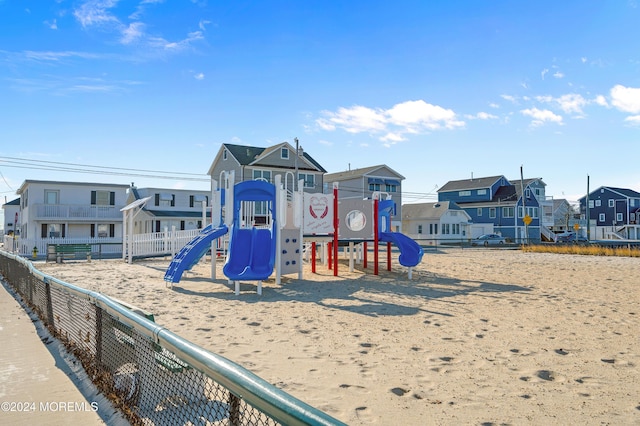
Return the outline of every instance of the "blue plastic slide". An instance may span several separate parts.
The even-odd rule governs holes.
[[[424,253],[422,248],[416,241],[401,233],[393,232],[388,232],[391,224],[391,215],[395,210],[395,202],[392,200],[381,200],[378,205],[378,220],[379,240],[385,242],[391,242],[395,244],[400,251],[399,262],[402,266],[411,267],[418,265],[421,261]]]
[[[268,278],[274,270],[276,246],[275,233],[276,228],[275,195],[275,186],[267,182],[254,180],[239,183],[234,186],[234,221],[231,231],[227,261],[223,268],[223,273],[232,281],[251,280],[256,280],[260,281]],[[271,228],[240,227],[241,206],[243,201],[268,202],[271,209]]]
[[[228,229],[226,225],[220,225],[214,228],[211,224],[203,228],[198,235],[178,252],[170,264],[165,274],[164,280],[169,282],[176,283],[180,281],[182,275],[185,270],[191,270],[197,263],[207,252],[211,247],[211,242],[219,238],[227,233]]]
[[[393,232],[388,233],[379,233],[379,240],[385,242],[392,242],[397,246],[400,251],[399,262],[402,266],[411,267],[418,265],[421,261],[423,256],[423,249],[416,241],[401,233]]]

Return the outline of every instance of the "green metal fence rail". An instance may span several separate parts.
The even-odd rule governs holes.
[[[82,363],[88,375],[96,385],[124,414],[133,425],[155,425],[195,424],[202,425],[343,425],[339,421],[284,392],[234,362],[206,350],[182,338],[121,303],[104,295],[62,281],[38,271],[31,262],[15,255],[0,250],[0,274],[36,313],[54,336],[61,340]]]

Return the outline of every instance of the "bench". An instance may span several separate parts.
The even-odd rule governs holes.
[[[186,369],[190,369],[190,366],[181,360],[172,353],[163,348],[153,341],[152,345],[154,353],[154,358],[157,363],[173,373],[179,373]],[[110,323],[114,330],[116,338],[119,342],[131,348],[135,347],[134,340],[132,334],[134,328],[113,318]],[[146,318],[152,322],[155,322],[153,314],[142,310],[130,304],[114,298],[111,298],[117,303],[135,313]]]
[[[78,254],[85,254],[87,259],[90,260],[91,256],[92,249],[90,244],[55,244],[55,250],[56,260],[66,258],[72,258],[70,257],[76,258]]]

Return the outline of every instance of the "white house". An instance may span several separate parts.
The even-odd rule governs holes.
[[[466,211],[459,207],[456,203],[448,201],[443,201],[432,203],[406,204],[402,206],[402,225],[403,233],[412,238],[420,241],[427,245],[438,245],[442,243],[459,243],[468,240],[472,238],[471,218]]]
[[[19,220],[20,203],[20,199],[18,198],[13,200],[2,205],[4,222],[3,227],[4,233],[5,235],[14,234],[16,227],[16,225]]]
[[[133,185],[128,190],[127,205],[137,201],[147,199],[143,204],[142,208],[135,218],[133,230],[134,234],[161,232],[166,229],[185,230],[202,229],[206,217],[210,217],[211,212],[206,213],[205,207],[209,205],[210,191],[178,189],[154,188],[138,188]]]
[[[34,245],[41,252],[46,249],[47,244],[57,239],[78,240],[85,242],[109,241],[114,242],[122,241],[122,214],[120,209],[126,205],[127,185],[99,183],[25,180],[16,193],[20,196],[20,206],[19,221],[15,230],[20,233],[21,251],[30,252]]]

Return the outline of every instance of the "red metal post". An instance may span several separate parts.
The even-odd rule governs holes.
[[[316,273],[316,251],[317,247],[316,246],[316,242],[312,242],[311,253],[311,265],[312,273]]]
[[[379,271],[379,261],[378,257],[379,253],[378,254],[379,249],[378,246],[379,242],[378,227],[378,211],[379,207],[377,198],[374,201],[374,217],[373,221],[374,227],[374,275],[378,275]]]
[[[391,242],[387,242],[387,271],[391,271]]]
[[[363,244],[363,268],[367,269],[367,257],[368,257],[367,253],[368,253],[367,248],[367,244],[366,240]]]

